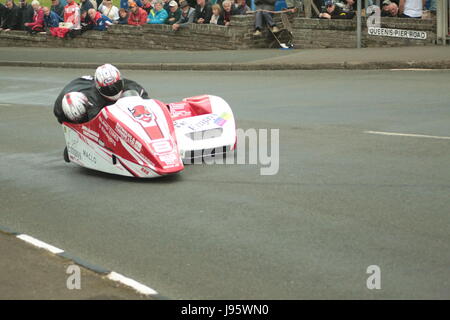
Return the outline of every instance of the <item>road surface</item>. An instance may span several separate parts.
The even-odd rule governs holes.
[[[176,299],[360,299],[450,298],[450,108],[449,71],[325,71],[283,72],[158,72],[125,71],[124,75],[141,83],[153,97],[169,102],[197,94],[209,93],[224,97],[233,108],[239,129],[280,129],[279,170],[276,175],[261,176],[259,165],[192,165],[179,175],[156,180],[136,180],[99,173],[64,163],[62,156],[64,141],[61,129],[52,114],[52,104],[60,89],[72,78],[94,71],[51,69],[0,68],[0,225],[31,235],[93,263],[114,270],[154,288],[163,296]],[[381,290],[369,290],[366,285],[367,267],[378,265],[381,271]],[[426,136],[377,134],[368,132],[418,134]]]

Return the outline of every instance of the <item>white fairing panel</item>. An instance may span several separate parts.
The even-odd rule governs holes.
[[[188,157],[191,151],[205,150],[226,147],[232,148],[236,141],[236,129],[234,117],[231,109],[226,101],[219,97],[210,95],[212,113],[182,119],[174,121],[175,132],[181,156],[184,158]]]

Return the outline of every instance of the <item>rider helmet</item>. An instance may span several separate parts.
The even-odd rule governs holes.
[[[110,64],[104,64],[96,69],[95,76],[95,81],[96,87],[100,94],[110,100],[116,101],[120,98],[123,91],[124,86],[120,71],[117,68]]]
[[[62,108],[65,115],[69,120],[73,122],[77,122],[81,121],[86,114],[86,107],[88,103],[88,99],[83,93],[79,92],[70,92],[65,94],[62,100]]]

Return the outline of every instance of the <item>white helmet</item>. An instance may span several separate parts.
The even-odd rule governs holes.
[[[86,114],[86,107],[88,103],[88,99],[83,93],[79,92],[70,92],[65,94],[62,100],[62,108],[65,115],[70,121],[74,122],[78,122],[83,119]]]
[[[123,91],[123,81],[120,72],[117,68],[110,64],[104,64],[96,69],[95,75],[95,79],[96,87],[100,93],[100,94],[109,99],[114,101],[119,99]]]

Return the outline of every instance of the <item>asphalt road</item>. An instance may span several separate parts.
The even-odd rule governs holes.
[[[368,134],[367,130],[450,137],[450,108],[449,71],[368,71],[250,72],[124,72],[125,76],[140,82],[155,97],[168,102],[192,95],[207,93],[223,96],[233,107],[239,128],[280,128],[280,167],[277,175],[261,177],[259,165],[193,165],[177,176],[155,180],[133,180],[90,171],[62,161],[64,142],[62,132],[52,114],[51,106],[58,92],[69,81],[83,72],[78,70],[0,68],[0,224],[38,238],[95,264],[112,269],[144,283],[170,298],[203,299],[336,299],[359,298],[363,299],[450,298],[450,139]],[[368,290],[366,268],[377,264],[381,270],[381,290]]]

